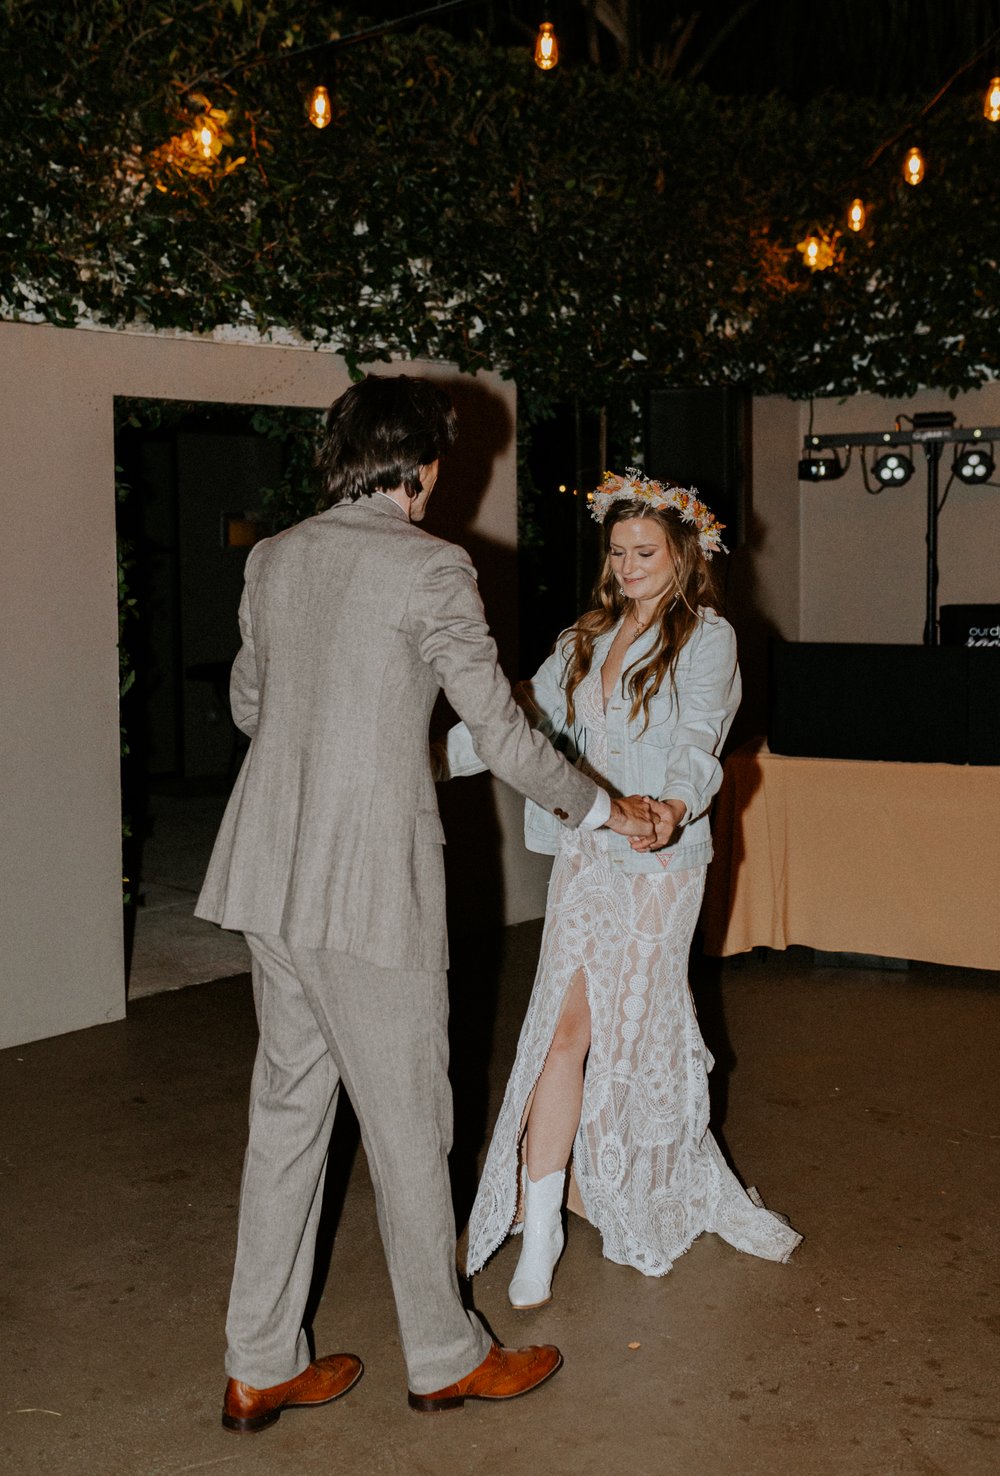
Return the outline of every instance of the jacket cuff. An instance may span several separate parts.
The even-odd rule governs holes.
[[[701,816],[704,810],[698,808],[700,797],[693,787],[682,782],[668,785],[659,797],[661,801],[672,800],[682,801],[686,805],[685,813],[679,824],[678,828],[682,828]]]

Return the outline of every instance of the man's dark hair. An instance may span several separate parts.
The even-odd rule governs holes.
[[[419,469],[435,461],[452,447],[458,430],[455,412],[446,391],[427,380],[401,374],[394,376],[369,375],[342,394],[329,409],[317,461],[324,488],[333,503],[403,486],[411,498],[420,492]]]

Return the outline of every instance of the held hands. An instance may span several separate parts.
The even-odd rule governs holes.
[[[659,801],[636,795],[612,800],[611,815],[607,823],[609,829],[629,838],[632,849],[638,852],[656,851],[666,846],[683,819],[686,811],[685,802],[677,800]]]
[[[657,851],[668,845],[675,831],[682,821],[686,811],[686,804],[679,800],[671,800],[659,801],[650,799],[646,801],[653,816],[653,834],[643,833],[630,835],[630,844],[633,850],[640,852]]]
[[[616,833],[629,837],[634,845],[636,837],[651,841],[655,833],[656,818],[650,801],[644,796],[635,795],[623,798],[611,798],[611,813],[606,826]]]

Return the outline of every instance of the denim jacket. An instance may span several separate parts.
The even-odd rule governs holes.
[[[678,657],[675,684],[667,679],[650,704],[650,721],[644,731],[642,713],[629,720],[630,704],[621,679],[607,705],[608,769],[606,786],[613,795],[645,794],[656,799],[681,799],[686,805],[685,817],[666,849],[648,853],[633,852],[626,838],[602,830],[610,863],[628,873],[652,873],[707,865],[713,855],[708,810],[723,778],[719,754],[740,701],[741,689],[734,632],[728,622],[709,608],[698,611],[701,619]],[[523,684],[518,695],[530,719],[570,761],[578,764],[586,755],[587,731],[578,721],[568,724],[563,684],[571,637],[564,631],[554,651],[531,680]],[[529,850],[555,855],[563,827],[554,816],[528,799],[525,809],[525,843]],[[464,723],[451,729],[447,738],[447,772],[454,777],[483,771]],[[628,649],[622,673],[651,650],[656,633],[648,630]],[[617,632],[617,627],[594,640],[593,667],[601,668]]]

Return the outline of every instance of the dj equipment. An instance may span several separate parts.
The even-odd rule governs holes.
[[[933,763],[1000,765],[1000,657],[997,650],[975,647],[776,642],[771,647],[768,743],[772,752],[785,755]]]

